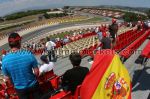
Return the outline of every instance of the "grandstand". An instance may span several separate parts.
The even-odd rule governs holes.
[[[103,16],[108,17],[120,18],[125,14],[123,12],[119,11],[107,10],[109,9],[105,10],[107,9],[101,9],[87,8],[83,8],[81,11],[88,13],[95,14],[95,15],[99,15]]]

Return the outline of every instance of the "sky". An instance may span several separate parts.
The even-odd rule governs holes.
[[[150,0],[0,0],[0,16],[4,16],[4,15],[19,11],[29,9],[39,9],[50,8],[61,7],[65,5],[80,6],[90,6],[107,5],[119,5],[123,6],[138,7],[149,7],[150,9]]]

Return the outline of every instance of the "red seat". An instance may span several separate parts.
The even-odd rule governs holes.
[[[53,70],[50,71],[45,73],[38,78],[39,83],[40,82],[44,82],[48,81],[53,78],[56,77],[56,76],[53,71]]]
[[[53,71],[53,70],[50,71],[45,73],[44,78],[45,76],[45,80],[47,80],[51,79],[51,78],[56,76]]]
[[[5,96],[5,90],[1,90],[0,93],[0,99],[6,99]]]
[[[144,41],[149,34],[150,34],[150,30],[146,32],[135,41],[131,44],[125,49],[120,52],[120,55],[125,58],[129,58],[133,53],[133,51],[134,51],[143,43],[141,42],[145,42]]]
[[[15,90],[14,87],[8,87],[10,88],[6,88],[6,90],[5,90],[7,94],[10,98],[11,99],[19,99]]]
[[[58,89],[59,85],[60,77],[58,76],[50,80],[51,83],[54,89]]]
[[[76,89],[75,94],[74,93],[73,99],[79,99],[80,95],[80,91],[81,85],[78,85]]]
[[[72,99],[72,95],[71,92],[67,92],[67,93],[64,91],[61,92],[49,98],[50,99]]]
[[[141,55],[145,57],[150,58],[150,41],[149,41],[143,50],[141,54]]]

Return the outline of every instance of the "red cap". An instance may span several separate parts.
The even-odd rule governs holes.
[[[10,38],[8,39],[10,43],[11,42],[15,42],[21,40],[21,37],[18,37],[14,38]]]
[[[8,53],[5,51],[7,50],[2,49],[1,53],[4,54]]]
[[[103,37],[107,37],[107,33],[105,32],[103,32]]]
[[[14,42],[18,41],[22,39],[18,33],[11,33],[8,38],[9,43],[10,42]]]

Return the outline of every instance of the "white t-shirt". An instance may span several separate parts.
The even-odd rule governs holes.
[[[54,48],[56,45],[54,42],[50,41],[49,40],[46,44],[46,46],[47,50],[51,50],[54,49]]]
[[[54,63],[53,62],[49,62],[49,64],[45,64],[41,65],[40,69],[39,67],[40,74],[43,73],[48,72],[52,70],[54,66]]]
[[[148,26],[150,29],[150,23],[149,21]]]

